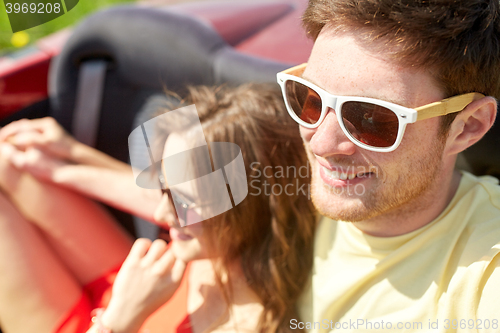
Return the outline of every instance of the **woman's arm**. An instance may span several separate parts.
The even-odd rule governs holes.
[[[4,141],[9,142],[14,145],[19,149],[24,150],[30,147],[39,149],[62,160],[66,160],[72,163],[78,164],[82,164],[119,170],[126,168],[127,164],[117,160],[93,148],[79,142],[70,135],[58,124],[56,120],[50,117],[30,120],[24,119],[13,122],[0,129],[0,142]]]
[[[141,217],[147,220],[153,221],[153,215],[156,208],[159,204],[161,200],[161,190],[144,189],[137,186],[130,166],[126,169],[118,171],[113,169],[83,165],[73,165],[69,164],[62,167],[56,168],[53,172],[51,178],[52,182],[71,189],[121,210]]]
[[[187,264],[173,256],[172,251],[167,249],[167,243],[162,240],[156,240],[152,243],[147,239],[138,239],[134,244],[128,256],[118,274],[114,283],[110,302],[107,308],[100,317],[100,324],[114,333],[136,333],[148,317],[171,298],[180,284]],[[95,324],[87,333],[98,332]]]
[[[0,141],[3,147],[2,151],[4,156],[8,157],[17,168],[30,173],[39,179],[57,184],[66,187],[115,207],[151,221],[155,208],[161,200],[160,191],[142,189],[136,185],[130,166],[76,140],[64,131],[52,117],[32,120],[22,120],[9,124],[0,130]]]

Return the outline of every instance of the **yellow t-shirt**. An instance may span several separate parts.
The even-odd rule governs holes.
[[[450,204],[433,222],[415,231],[401,236],[381,238],[364,234],[350,223],[337,222],[323,217],[317,230],[312,285],[304,295],[299,305],[301,321],[291,321],[290,328],[302,328],[314,332],[430,332],[500,332],[500,190],[497,179],[492,177],[477,177],[464,172],[457,192]]]

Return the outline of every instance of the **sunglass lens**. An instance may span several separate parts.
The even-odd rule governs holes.
[[[174,205],[176,210],[179,222],[181,226],[186,226],[188,223],[188,221],[194,221],[193,219],[189,220],[188,213],[192,210],[188,208],[189,205],[182,199],[173,194],[172,193],[173,203]]]
[[[321,98],[315,91],[300,83],[294,81],[288,80],[285,85],[286,89],[286,96],[288,105],[297,116],[303,121],[310,124],[314,124],[318,122],[321,115],[322,105]]]
[[[342,104],[342,116],[345,127],[355,139],[370,146],[381,148],[390,147],[396,142],[399,125],[398,116],[392,111],[384,107],[371,103],[352,101]]]

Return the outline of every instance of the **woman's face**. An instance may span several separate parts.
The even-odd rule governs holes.
[[[154,214],[154,219],[159,223],[167,223],[170,228],[170,236],[173,242],[172,249],[176,257],[187,262],[192,260],[208,258],[207,237],[204,235],[202,223],[189,224],[189,220],[197,219],[200,208],[193,207],[193,202],[190,198],[196,197],[196,191],[188,184],[180,184],[176,186],[176,191],[172,191],[172,199],[176,201],[177,205],[181,204],[185,208],[176,210],[167,194],[163,194],[162,199]],[[168,138],[165,145],[164,151],[182,151],[188,149],[186,141],[179,134],[173,133]],[[165,175],[163,164],[162,171]]]

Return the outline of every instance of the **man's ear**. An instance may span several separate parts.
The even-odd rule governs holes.
[[[461,111],[457,116],[451,125],[448,135],[447,142],[447,154],[458,154],[479,141],[488,131],[492,127],[496,117],[497,109],[497,103],[494,97],[488,96],[470,103],[463,111]]]

